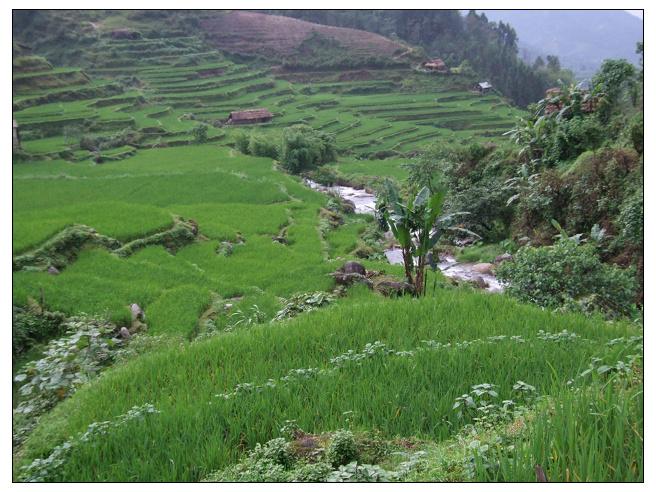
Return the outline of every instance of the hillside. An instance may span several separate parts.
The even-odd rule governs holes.
[[[376,57],[394,59],[408,51],[408,47],[379,35],[360,30],[325,26],[287,17],[240,11],[232,11],[201,21],[201,27],[207,34],[212,45],[219,49],[232,53],[260,56],[266,58],[281,58],[305,54],[304,49],[310,39],[319,36],[325,38],[327,44],[336,43],[335,49],[347,50],[351,56]]]
[[[562,72],[549,69],[534,71],[517,60],[512,30],[473,13],[462,19],[456,11],[337,11],[337,21],[398,21],[400,41],[358,28],[329,26],[284,16],[242,11],[15,10],[12,74],[12,477],[15,482],[635,482],[644,480],[643,331],[643,73],[624,61],[605,62],[589,89],[562,84],[545,95],[541,85]],[[485,84],[470,60],[486,71],[510,63],[498,80],[526,86],[527,109],[515,105],[499,83]],[[466,43],[439,45],[467,23]],[[447,51],[443,70],[419,62]],[[318,21],[334,21],[333,11],[311,11]]]
[[[597,71],[604,59],[625,59],[637,65],[640,57],[636,52],[636,43],[643,40],[643,27],[641,19],[621,10],[561,10],[482,10],[490,20],[509,22],[518,34],[520,51],[527,49],[531,56],[530,64],[539,55],[544,58],[548,55],[558,56],[563,66],[573,70],[579,78],[589,77]]]

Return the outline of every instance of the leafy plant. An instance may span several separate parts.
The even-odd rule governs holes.
[[[476,236],[477,235],[465,229],[446,225],[451,219],[463,213],[454,213],[442,216],[442,208],[446,195],[446,189],[440,188],[432,195],[428,187],[423,187],[416,195],[412,196],[404,203],[400,200],[398,189],[387,179],[385,192],[378,202],[377,211],[400,245],[402,251],[406,281],[414,286],[416,296],[424,295],[426,286],[425,277],[425,270],[429,260],[428,254],[438,242],[446,230],[463,232]]]
[[[561,227],[561,239],[552,246],[536,247],[523,247],[515,255],[512,261],[503,263],[497,267],[497,278],[507,283],[506,293],[525,302],[531,302],[547,308],[560,308],[565,307],[578,310],[598,310],[610,317],[622,316],[631,314],[636,285],[632,272],[615,266],[602,263],[593,244],[582,244],[580,235],[569,238]]]

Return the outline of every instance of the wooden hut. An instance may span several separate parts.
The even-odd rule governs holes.
[[[476,90],[481,94],[486,94],[492,90],[493,88],[492,84],[491,84],[487,81],[482,81],[484,82],[479,82],[476,86]]]
[[[235,125],[244,124],[251,124],[264,123],[269,121],[273,118],[273,114],[269,110],[262,108],[257,109],[251,109],[231,112],[225,124],[231,124]]]

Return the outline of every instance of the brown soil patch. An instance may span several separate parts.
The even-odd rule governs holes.
[[[354,29],[326,26],[287,17],[240,11],[234,11],[226,13],[220,13],[201,22],[201,28],[208,33],[211,42],[219,49],[238,54],[268,56],[276,58],[295,54],[304,40],[314,33],[337,40],[340,44],[354,53],[364,55],[387,56],[391,58],[408,50],[405,46],[380,35]]]

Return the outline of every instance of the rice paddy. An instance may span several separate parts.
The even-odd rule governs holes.
[[[417,438],[432,457],[477,422],[472,415],[459,419],[453,402],[476,384],[495,384],[500,401],[518,397],[512,388],[520,380],[533,386],[544,402],[530,410],[550,415],[527,426],[528,437],[515,442],[515,453],[498,455],[492,470],[476,455],[472,480],[534,481],[534,465],[539,462],[553,481],[643,480],[641,386],[629,379],[640,371],[641,331],[633,324],[544,311],[503,297],[450,286],[441,276],[427,298],[387,299],[362,287],[352,287],[331,305],[283,322],[269,321],[293,294],[332,291],[336,282],[328,275],[353,256],[372,218],[351,215],[338,227],[327,229],[319,214],[329,198],[279,170],[271,159],[243,155],[230,146],[238,129],[222,124],[232,110],[266,106],[275,117],[255,130],[271,134],[299,121],[333,134],[342,155],[334,168],[354,181],[386,176],[401,182],[407,177],[404,155],[433,142],[498,141],[521,112],[497,95],[472,94],[464,80],[416,73],[409,69],[370,69],[366,80],[341,80],[337,72],[282,74],[230,60],[195,37],[169,36],[131,40],[104,40],[106,53],[89,53],[89,66],[14,75],[14,117],[21,127],[23,156],[13,167],[13,256],[29,253],[71,225],[85,225],[124,244],[167,230],[181,217],[193,221],[198,227],[196,240],[173,250],[161,244],[150,244],[124,258],[102,247],[86,247],[57,274],[28,267],[13,272],[13,304],[23,306],[36,299],[50,310],[105,317],[122,327],[130,324],[132,302],[144,308],[153,348],[112,366],[45,414],[14,455],[14,477],[23,477],[24,466],[52,456],[57,447],[106,421],[119,422],[100,438],[75,446],[46,481],[200,481],[216,470],[234,464],[259,443],[278,437],[285,420],[295,420],[307,433],[319,434],[350,426],[357,431],[379,431],[386,439]],[[81,134],[98,139],[130,130],[141,134],[135,141],[107,143],[100,153],[80,147]],[[368,269],[400,276],[403,268],[375,260],[362,261]],[[444,464],[437,460],[415,480],[443,479]],[[207,312],[219,313],[214,321],[223,330],[206,337]],[[208,142],[197,142],[192,131],[200,123],[209,124]],[[123,418],[135,408],[156,408],[144,418]],[[139,81],[117,90],[113,77],[133,77]],[[625,367],[631,369],[606,377],[599,367]],[[479,260],[495,254],[494,248],[474,252]],[[620,387],[629,400],[621,399],[611,389]],[[245,322],[234,323],[228,308]],[[592,363],[594,375],[583,376]]]

